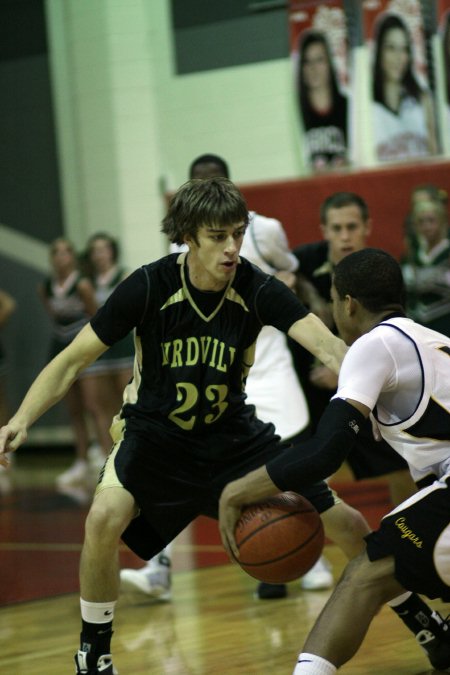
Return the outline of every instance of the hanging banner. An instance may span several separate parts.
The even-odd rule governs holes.
[[[324,172],[348,165],[351,154],[349,146],[349,76],[347,54],[348,44],[347,27],[343,4],[343,0],[318,1],[314,0],[291,0],[289,7],[290,37],[291,53],[294,66],[294,77],[299,123],[305,162],[314,172]]]
[[[363,29],[365,40],[371,52],[370,68],[371,100],[371,113],[375,158],[380,162],[405,161],[436,155],[439,151],[434,99],[430,92],[423,21],[419,0],[363,0]]]

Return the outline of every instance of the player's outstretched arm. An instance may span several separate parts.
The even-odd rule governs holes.
[[[219,502],[219,527],[223,544],[231,560],[239,557],[239,551],[236,544],[234,533],[236,524],[240,517],[242,507],[262,500],[279,493],[280,491],[270,478],[265,467],[263,466],[238,479],[227,484],[222,492]]]
[[[303,318],[295,322],[288,331],[288,335],[319,359],[320,361],[334,372],[338,374],[343,359],[348,348],[342,340],[333,334],[315,314],[309,313]]]
[[[7,466],[8,461],[4,453],[16,450],[27,439],[27,431],[31,424],[35,421],[65,395],[81,371],[96,359],[108,348],[96,335],[88,323],[80,332],[70,345],[55,357],[41,372],[31,386],[17,412],[4,427],[0,428],[0,464]]]

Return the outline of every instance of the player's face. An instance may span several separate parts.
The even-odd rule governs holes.
[[[361,211],[358,205],[351,204],[340,208],[330,208],[327,212],[326,219],[326,223],[321,225],[324,238],[329,244],[329,252],[330,260],[334,265],[351,253],[362,249],[366,247],[366,243],[371,229],[371,220],[364,221]]]
[[[226,286],[230,279],[235,273],[239,259],[239,254],[246,228],[245,223],[237,223],[232,225],[222,226],[204,226],[198,229],[197,242],[188,236],[184,239],[189,248],[188,262],[190,279],[194,286],[202,290],[220,290]]]
[[[302,66],[303,70],[303,79],[305,86],[311,89],[315,89],[329,85],[329,65],[326,50],[324,45],[320,43],[314,43],[305,49]]]
[[[380,63],[384,78],[388,82],[398,83],[401,82],[407,69],[409,61],[408,38],[402,29],[398,28],[392,28],[385,33],[381,49],[381,59]]]

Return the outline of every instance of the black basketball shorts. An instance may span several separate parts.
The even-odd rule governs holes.
[[[450,489],[449,485],[450,477],[446,477],[421,490],[394,509],[382,519],[379,529],[366,537],[368,558],[372,561],[391,555],[395,558],[395,577],[407,590],[426,595],[430,599],[441,598],[446,602],[450,601]]]
[[[112,431],[115,444],[101,474],[96,494],[109,487],[123,487],[133,495],[141,513],[132,522],[123,535],[123,540],[140,557],[148,559],[158,552],[200,514],[217,519],[219,497],[226,484],[263,465],[283,450],[284,446],[274,432],[274,427],[257,420],[252,433],[241,444],[232,429],[218,433],[197,435],[168,430],[166,426],[135,419],[120,421]],[[301,492],[320,512],[330,509],[337,501],[337,496],[322,480]],[[233,447],[232,456],[219,452],[218,444],[229,449]],[[205,458],[209,447],[212,458]]]

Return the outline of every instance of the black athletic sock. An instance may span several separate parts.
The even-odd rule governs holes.
[[[112,622],[110,622],[99,624],[89,623],[82,619],[82,630],[80,636],[80,650],[90,653],[96,657],[106,654],[109,654],[111,650],[110,645],[113,632],[112,629]]]
[[[405,624],[414,634],[417,642],[425,652],[431,664],[435,670],[446,671],[450,669],[450,632],[448,620],[441,617],[437,611],[431,609],[419,596],[412,594],[403,603],[393,606],[392,608]]]
[[[417,595],[413,593],[402,603],[393,607],[393,611],[397,614],[407,627],[416,635],[425,629],[437,637],[440,637],[447,627],[442,621],[439,615],[435,612]]]

